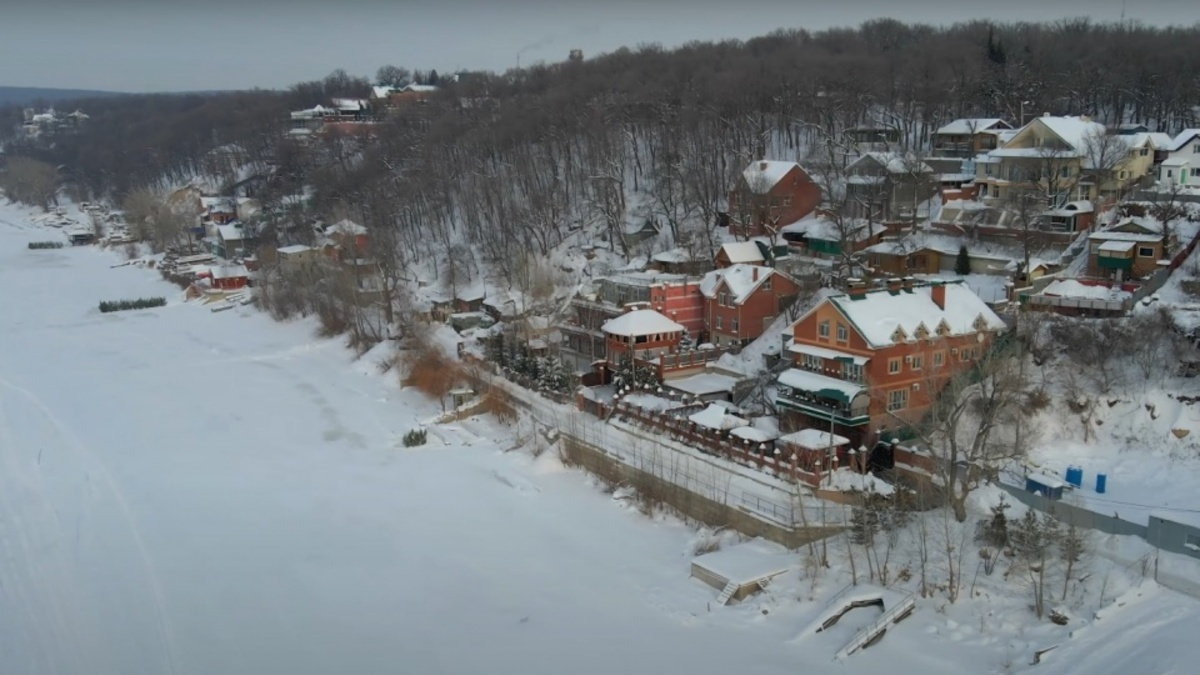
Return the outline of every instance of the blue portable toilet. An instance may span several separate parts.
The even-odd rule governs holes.
[[[1083,470],[1079,467],[1067,467],[1065,478],[1067,483],[1078,488],[1082,486]]]
[[[1096,492],[1103,495],[1106,491],[1106,474],[1102,473],[1098,473],[1096,477]]]

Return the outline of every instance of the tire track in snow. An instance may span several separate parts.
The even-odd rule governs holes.
[[[23,470],[4,405],[0,398],[0,466],[7,483],[0,491],[0,564],[0,599],[10,598],[17,610],[16,616],[33,618],[31,622],[18,622],[19,638],[9,638],[32,646],[39,672],[59,672],[55,656],[66,649],[73,662],[71,672],[79,672],[85,662],[80,655],[77,642],[70,638],[80,629],[79,625],[69,626],[63,611],[63,574],[49,580],[48,562],[38,555],[30,536],[34,529],[26,525],[26,521],[34,512],[33,508],[20,504],[17,499],[21,497],[38,498],[40,510],[34,520],[53,520],[51,524],[37,531],[60,531],[55,510],[48,502],[43,491],[31,481]],[[35,628],[47,625],[51,625],[51,635]]]
[[[165,656],[166,673],[173,674],[178,672],[176,664],[176,649],[169,618],[165,610],[162,589],[152,561],[126,501],[115,481],[99,458],[66,427],[34,393],[0,377],[0,385],[22,396],[33,405],[83,464],[89,465],[88,476],[98,475],[104,486],[115,501],[135,543],[137,554],[146,571],[145,575],[152,595],[156,621]],[[4,454],[9,464],[13,464],[11,452]],[[0,418],[0,431],[8,428]],[[88,672],[86,667],[72,672]],[[8,447],[12,448],[12,443],[4,443]]]

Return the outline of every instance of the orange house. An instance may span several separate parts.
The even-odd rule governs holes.
[[[798,290],[797,282],[789,276],[772,268],[754,265],[739,264],[707,273],[699,288],[705,299],[705,321],[708,341],[720,346],[729,345],[745,345],[765,332],[789,304],[795,300]]]
[[[949,378],[965,370],[989,348],[993,336],[1006,329],[1004,322],[961,281],[915,285],[911,277],[891,282],[886,289],[868,291],[857,287],[848,294],[826,299],[795,322],[789,348],[794,366],[779,375],[777,400],[787,428],[835,428],[838,433],[851,438],[855,445],[864,444],[883,428],[900,428],[919,422]]]
[[[649,358],[677,350],[685,330],[684,326],[651,309],[637,309],[629,308],[624,313],[605,322],[601,328],[605,336],[607,361],[611,364],[625,358]]]
[[[795,162],[762,160],[753,163],[745,169],[737,186],[729,193],[729,213],[731,217],[731,229],[742,236],[760,236],[801,219],[813,212],[821,201],[821,190],[802,167]]]

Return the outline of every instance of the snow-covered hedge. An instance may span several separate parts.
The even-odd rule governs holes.
[[[163,297],[156,297],[152,298],[142,298],[131,300],[107,301],[100,301],[99,308],[102,313],[107,313],[126,310],[141,309],[165,306],[167,300]]]
[[[58,249],[64,246],[63,242],[47,241],[39,241],[37,242],[29,242],[27,247],[31,250],[50,249]]]

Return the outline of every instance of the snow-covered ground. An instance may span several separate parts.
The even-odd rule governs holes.
[[[89,246],[30,252],[24,244],[57,234],[28,224],[28,214],[8,204],[0,206],[0,479],[0,672],[18,674],[463,673],[790,673],[831,668],[837,633],[795,639],[846,581],[844,562],[817,579],[805,576],[800,563],[766,593],[731,607],[715,608],[716,591],[688,577],[696,533],[677,521],[623,508],[579,472],[564,470],[553,456],[501,452],[514,444],[514,432],[484,419],[434,428],[427,446],[405,450],[399,438],[439,414],[440,406],[406,390],[377,369],[378,351],[355,363],[339,341],[315,339],[311,322],[277,324],[247,306],[219,313],[185,302],[151,270],[130,266],[112,269],[119,257]],[[1059,643],[1072,628],[1037,622],[996,577],[953,607],[934,597],[878,644],[843,663],[846,673],[921,672],[932,675],[1023,670],[1030,650]],[[1104,619],[1092,632],[1112,650],[1127,622],[1160,619],[1148,611],[1161,606],[1177,627],[1136,635],[1136,648],[1165,651],[1180,629],[1200,620],[1200,603],[1166,593]],[[101,315],[98,301],[166,294],[167,307]],[[1198,656],[1194,640],[1170,651],[1186,665]],[[1070,641],[1055,667],[1073,673]],[[1127,573],[1109,587],[1109,598],[1130,588]],[[1137,672],[1124,668],[1090,670],[1098,675]]]

